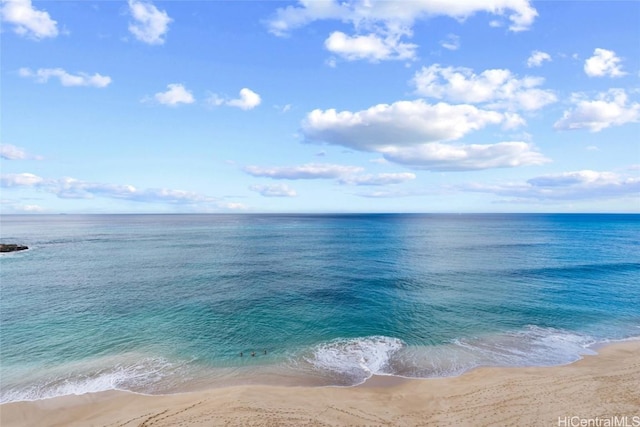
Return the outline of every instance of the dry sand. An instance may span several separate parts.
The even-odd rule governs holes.
[[[171,396],[146,396],[123,392],[109,392],[63,397],[33,402],[8,403],[0,406],[0,423],[2,427],[27,426],[294,426],[563,426],[571,427],[582,425],[598,426],[617,425],[624,427],[640,427],[640,340],[612,344],[600,350],[598,356],[589,356],[571,365],[546,368],[480,368],[459,377],[401,381],[391,378],[375,378],[364,386],[348,388],[325,388],[258,386],[231,387]]]

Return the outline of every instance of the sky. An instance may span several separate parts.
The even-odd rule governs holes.
[[[419,0],[175,1],[1,0],[0,213],[415,212],[640,212],[640,1]]]

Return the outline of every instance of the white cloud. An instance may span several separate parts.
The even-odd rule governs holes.
[[[515,183],[496,185],[472,184],[462,187],[463,190],[469,191],[490,193],[513,198],[515,202],[521,201],[525,202],[529,200],[548,201],[582,200],[593,199],[608,199],[624,197],[638,197],[640,193],[640,178],[636,176],[625,176],[613,172],[585,170],[546,175],[533,178],[523,183]]]
[[[434,196],[438,196],[444,194],[441,189],[426,188],[414,189],[406,189],[390,187],[379,190],[362,192],[355,193],[356,196],[368,198],[392,198],[411,197]]]
[[[401,41],[403,37],[411,37],[413,24],[418,20],[436,16],[447,16],[461,21],[477,13],[483,12],[501,16],[508,15],[511,31],[521,31],[529,29],[538,14],[528,0],[493,0],[489,2],[482,2],[470,0],[450,2],[438,0],[419,0],[403,3],[380,0],[300,0],[298,4],[278,9],[272,19],[267,22],[270,33],[280,36],[286,36],[293,30],[319,20],[333,20],[351,24],[356,34],[348,35],[339,31],[332,32],[324,44],[327,49],[350,60],[363,59],[376,62],[383,60],[414,59],[417,45]]]
[[[171,189],[159,188],[138,189],[132,185],[125,185],[89,182],[69,177],[54,179],[46,179],[30,173],[22,173],[20,174],[4,174],[0,176],[0,186],[6,188],[33,188],[54,194],[58,197],[64,199],[92,199],[96,197],[101,197],[145,203],[163,203],[172,205],[210,207],[214,209],[242,209],[246,207],[241,204],[226,202],[216,198],[188,191]]]
[[[429,104],[420,99],[413,101],[399,101],[392,104],[379,104],[362,111],[355,112],[317,109],[309,113],[302,124],[302,130],[306,139],[310,141],[324,142],[363,151],[385,152],[390,147],[412,145],[422,143],[458,139],[472,131],[481,129],[490,124],[500,124],[506,120],[506,116],[498,112],[479,109],[471,105]]]
[[[14,210],[17,210],[28,213],[38,213],[43,212],[46,210],[44,208],[38,205],[32,204],[26,204],[28,205],[17,206],[19,207],[14,206]]]
[[[25,204],[24,201],[11,199],[0,199],[0,203],[1,209],[3,213],[17,213],[21,214],[26,213],[43,213],[47,210],[40,205],[29,203]]]
[[[621,59],[617,57],[614,51],[598,48],[594,49],[594,55],[586,60],[584,66],[584,70],[587,75],[591,77],[601,77],[605,76],[614,77],[620,77],[626,75],[622,70],[620,63]]]
[[[212,106],[220,106],[225,105],[239,108],[246,111],[254,108],[261,104],[261,99],[260,95],[248,88],[242,88],[239,93],[239,98],[233,99],[228,99],[214,93],[211,93],[205,102]],[[290,110],[291,105],[287,103],[280,111],[284,113]]]
[[[129,30],[138,40],[147,44],[158,45],[164,44],[164,37],[168,30],[169,24],[173,21],[165,11],[160,11],[150,2],[132,0],[128,1],[130,12],[134,20],[129,26]]]
[[[428,67],[424,67],[416,73],[412,81],[418,94],[429,97],[457,102],[476,103],[489,103],[488,107],[499,108],[533,110],[539,109],[557,100],[556,95],[551,91],[537,88],[544,83],[544,79],[540,77],[526,77],[519,79],[506,69],[492,69],[486,70],[479,74],[475,74],[472,69],[461,67],[443,67],[438,64],[434,64]]]
[[[358,196],[368,198],[392,198],[407,197],[420,195],[422,194],[417,194],[413,192],[404,190],[397,190],[385,190],[373,191],[362,193],[355,194]]]
[[[384,156],[387,160],[413,168],[435,171],[462,171],[498,168],[507,168],[531,165],[539,165],[551,161],[540,153],[530,144],[523,142],[501,142],[493,144],[475,144],[463,145],[443,144],[435,142],[433,143],[423,144],[412,147],[398,147],[385,151]]]
[[[325,49],[350,61],[359,60],[368,60],[372,62],[378,62],[382,60],[406,60],[415,58],[415,52],[418,45],[399,42],[399,35],[394,35],[383,37],[373,33],[366,35],[357,35],[351,36],[339,31],[335,31],[325,40]]]
[[[29,173],[22,173],[18,174],[4,174],[0,176],[0,186],[7,188],[16,187],[35,186],[40,184],[44,182],[44,179],[36,175]]]
[[[460,47],[460,37],[454,34],[449,34],[445,39],[440,41],[440,44],[443,48],[454,51],[459,49]]]
[[[412,173],[381,173],[377,174],[355,175],[350,176],[346,176],[340,179],[340,183],[349,185],[368,186],[381,186],[394,184],[398,184],[415,179],[416,175]]]
[[[385,158],[381,157],[380,158],[376,158],[372,159],[369,160],[370,163],[381,164],[385,164],[390,163]]]
[[[213,93],[210,93],[208,98],[204,101],[208,104],[212,106],[220,106],[224,104],[225,100],[217,94]]]
[[[237,107],[243,110],[249,110],[254,108],[261,103],[261,99],[260,95],[251,90],[252,89],[244,88],[240,90],[240,97],[237,99],[233,99],[225,102],[230,106]]]
[[[536,50],[532,52],[530,57],[527,60],[527,67],[531,68],[534,67],[539,67],[546,61],[552,61],[551,57],[548,53]]]
[[[530,144],[523,142],[504,142],[483,145],[479,144],[461,145],[445,144],[444,141],[455,141],[470,133],[491,124],[500,124],[509,129],[524,123],[518,114],[483,110],[470,105],[430,104],[420,100],[377,105],[359,112],[327,110],[315,110],[309,113],[301,126],[307,141],[335,144],[361,151],[381,153],[386,160],[417,169],[455,171],[524,166],[541,164],[549,161]]]
[[[610,89],[609,91],[601,93],[593,100],[585,99],[584,95],[578,94],[574,94],[573,101],[575,105],[574,109],[565,111],[562,118],[554,124],[554,129],[563,130],[586,129],[592,132],[598,132],[606,128],[640,121],[640,103],[629,103],[627,95],[623,89]]]
[[[165,92],[160,92],[155,94],[154,97],[157,102],[164,105],[175,106],[182,103],[185,104],[190,104],[196,101],[195,100],[191,92],[189,91],[181,84],[174,83],[167,86],[168,90]]]
[[[253,185],[248,188],[251,190],[259,193],[265,197],[296,197],[297,195],[296,191],[285,184],[277,184],[273,185]]]
[[[28,68],[19,68],[19,76],[27,78],[32,78],[39,83],[45,83],[51,78],[58,78],[61,84],[68,87],[77,86],[82,86],[103,88],[109,85],[112,81],[110,77],[95,73],[93,76],[83,72],[80,72],[75,75],[71,74],[60,68],[39,69],[35,72]]]
[[[396,31],[400,28],[406,30],[417,20],[437,16],[447,16],[461,21],[477,13],[483,12],[501,16],[507,15],[511,22],[510,31],[521,31],[529,29],[537,15],[537,11],[533,8],[528,0],[493,0],[489,2],[480,2],[472,0],[460,0],[453,2],[449,2],[437,0],[419,0],[399,3],[380,0],[300,0],[296,6],[288,6],[277,10],[275,16],[268,23],[269,31],[280,36],[286,35],[293,30],[318,20],[337,20],[350,23],[357,28],[381,27],[387,31]]]
[[[33,155],[27,152],[23,149],[19,147],[10,144],[6,144],[2,143],[4,144],[0,144],[0,157],[6,160],[42,160],[42,156]]]
[[[310,163],[302,165],[285,167],[274,167],[246,166],[243,170],[252,176],[279,179],[297,180],[304,179],[336,179],[341,184],[363,186],[380,186],[398,184],[415,179],[416,175],[412,173],[394,173],[360,174],[365,170],[361,167],[329,164]],[[293,197],[297,195],[294,190],[285,185],[252,185],[250,189],[269,197],[278,197],[282,196]]]
[[[51,18],[47,12],[35,9],[30,0],[3,0],[0,12],[0,16],[2,17],[2,21],[13,24],[15,33],[27,37],[38,40],[50,37],[55,37],[58,35],[57,22]]]
[[[236,210],[234,211],[242,210],[246,210],[250,207],[242,203],[234,202],[218,202],[217,205],[218,208],[228,210]]]
[[[250,175],[258,177],[266,177],[276,179],[288,179],[292,180],[303,179],[331,179],[338,178],[350,174],[362,172],[364,168],[353,166],[349,166],[330,164],[309,163],[303,165],[287,167],[272,167],[246,166],[243,170]]]
[[[337,62],[336,58],[332,57],[333,58],[328,58],[325,62],[325,64],[331,68],[336,68],[337,64]]]
[[[505,120],[504,121],[502,127],[506,130],[516,129],[522,126],[527,125],[525,119],[516,113],[505,112],[504,115]]]

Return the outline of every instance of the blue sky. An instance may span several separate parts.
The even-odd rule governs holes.
[[[464,0],[453,2],[434,0],[398,1],[355,0],[253,1],[1,1],[1,103],[1,213],[272,212],[640,212],[640,1],[590,1]]]

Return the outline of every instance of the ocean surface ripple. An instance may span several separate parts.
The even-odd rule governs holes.
[[[479,366],[548,366],[570,363],[593,351],[603,342],[640,337],[640,215],[569,214],[403,215],[255,215],[5,215],[0,218],[3,242],[29,245],[28,251],[0,255],[0,401],[7,402],[116,389],[147,393],[170,393],[225,385],[265,383],[348,386],[362,383],[374,374],[422,378],[458,375]]]

